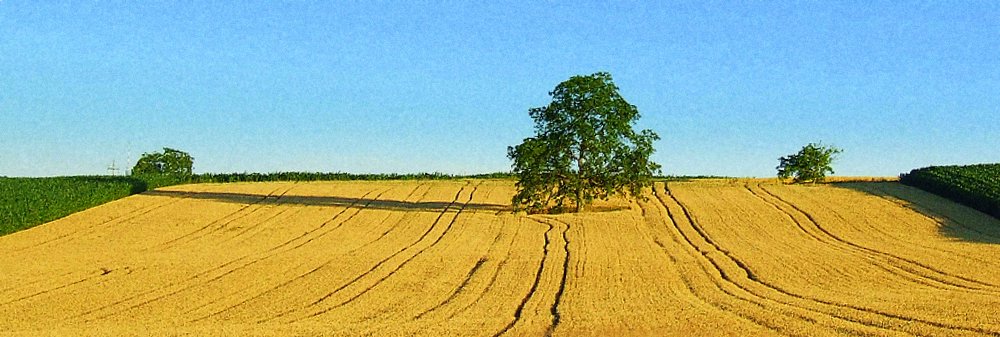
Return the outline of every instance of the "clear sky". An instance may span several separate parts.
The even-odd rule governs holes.
[[[533,134],[528,108],[547,105],[552,88],[573,75],[610,71],[623,96],[643,114],[637,127],[654,129],[661,137],[653,157],[670,175],[774,176],[778,157],[795,152],[808,142],[821,142],[845,149],[835,167],[838,175],[893,175],[927,165],[1000,162],[1000,1],[859,2],[833,5],[824,2],[587,1],[391,1],[254,2],[194,1],[40,1],[0,0],[0,176],[101,175],[111,163],[130,168],[141,154],[172,146],[195,156],[195,172],[243,172],[302,171],[478,173],[509,170],[506,148]]]

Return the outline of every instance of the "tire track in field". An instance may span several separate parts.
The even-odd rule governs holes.
[[[520,322],[523,315],[523,311],[528,302],[536,296],[546,268],[553,268],[551,263],[546,263],[553,254],[551,254],[556,248],[550,246],[556,245],[553,232],[557,231],[556,227],[560,227],[560,236],[563,240],[562,249],[565,254],[561,266],[554,268],[561,268],[560,282],[558,286],[553,285],[556,289],[554,296],[553,302],[549,307],[549,313],[551,317],[549,324],[546,328],[545,336],[551,336],[554,330],[559,324],[561,320],[561,314],[558,309],[560,303],[565,290],[566,280],[568,274],[569,264],[569,243],[567,233],[569,230],[569,224],[551,217],[543,217],[544,221],[531,218],[526,218],[532,221],[549,226],[544,235],[543,255],[536,272],[534,281],[527,294],[522,298],[513,315],[513,320],[492,336],[496,337],[507,334],[512,329]]]
[[[699,261],[703,261],[697,265],[712,282],[713,286],[726,296],[757,308],[763,311],[771,309],[764,305],[761,300],[755,301],[752,297],[759,297],[730,280],[727,273],[713,260],[708,257],[709,253],[702,250],[688,237],[680,227],[680,223],[662,196],[654,188],[653,193],[659,203],[667,214],[668,232],[673,232],[671,238],[676,244],[686,247],[690,255]],[[806,336],[783,331],[788,327],[780,326],[736,310],[730,305],[724,305],[716,303],[699,292],[688,276],[682,273],[681,278],[689,292],[703,302],[723,312],[731,314],[778,334],[792,336]],[[802,315],[781,310],[780,314],[815,324],[814,319]],[[728,283],[752,295],[751,299],[737,294],[725,288],[722,283]],[[656,240],[657,244],[664,249],[664,254],[673,260],[663,243]],[[669,194],[672,200],[676,201],[665,184],[663,189]],[[713,277],[713,271],[718,274],[719,278]]]
[[[973,233],[978,237],[988,238],[992,242],[1000,242],[1000,231],[990,227],[982,228],[977,228],[962,221],[959,221],[952,217],[934,209],[926,204],[917,201],[906,200],[883,187],[880,183],[879,185],[865,185],[859,188],[867,193],[878,197],[888,203],[893,204],[900,208],[907,209],[927,220],[936,223],[941,228],[953,228],[958,227],[962,230]],[[943,250],[921,245],[921,247],[931,250],[942,252],[953,255],[958,255],[970,259],[983,262],[990,262],[977,258],[955,252]],[[909,245],[920,244],[907,241],[899,240]],[[994,229],[992,233],[983,230]],[[962,205],[961,207],[968,208],[967,206]]]
[[[11,252],[20,252],[27,249],[36,248],[46,244],[54,242],[62,238],[73,236],[70,241],[80,236],[75,235],[85,231],[94,232],[98,228],[127,222],[141,217],[166,207],[180,202],[184,199],[190,198],[191,193],[186,193],[186,196],[160,203],[158,203],[129,212],[122,216],[104,221],[73,232],[68,233],[36,245],[24,247]],[[120,277],[131,273],[131,271],[125,274],[119,273],[109,276],[107,274],[85,277],[66,284],[62,284],[34,294],[26,298],[19,299],[5,304],[7,304],[65,289],[82,284],[87,281],[97,279],[100,275],[101,283],[111,278]],[[27,284],[21,284],[6,288],[3,292],[14,290],[29,285]],[[47,279],[39,279],[29,284],[35,284]],[[72,271],[62,276],[73,274]]]
[[[937,211],[932,210],[928,207],[917,202],[912,201],[908,204],[901,201],[894,195],[878,187],[874,187],[874,194],[886,201],[893,203],[900,207],[908,209],[919,215],[944,227],[949,225],[934,217],[942,218],[953,224],[963,228],[968,231],[973,232],[980,236],[986,237],[1000,242],[1000,234],[996,233],[991,233],[985,232],[981,229],[970,226],[947,215]],[[912,205],[919,205],[920,209]],[[968,206],[961,206],[968,208]]]
[[[910,262],[897,259],[894,255],[873,253],[874,250],[862,249],[857,245],[841,239],[833,235],[803,213],[797,210],[802,215],[806,217],[812,225],[807,226],[800,221],[788,210],[780,206],[792,207],[789,203],[775,197],[775,195],[758,186],[756,186],[770,197],[780,201],[771,201],[748,186],[745,186],[747,190],[757,198],[776,209],[789,219],[804,233],[815,240],[840,251],[861,257],[877,268],[911,282],[941,290],[953,290],[957,289],[975,292],[996,294],[997,292],[987,288],[970,286],[946,279],[951,275],[941,275],[934,271],[920,271],[920,267],[906,266]],[[806,228],[818,228],[818,233]]]
[[[519,322],[522,316],[524,308],[529,300],[534,297],[542,278],[543,272],[545,268],[545,262],[548,258],[549,254],[549,247],[551,242],[550,237],[551,233],[554,229],[554,226],[550,223],[545,223],[532,219],[531,220],[548,226],[548,228],[544,234],[543,255],[539,262],[539,266],[535,274],[534,280],[527,294],[522,299],[520,303],[515,310],[513,317],[514,319],[503,328],[491,337],[498,337],[505,334]]]
[[[369,195],[376,191],[372,190],[366,193],[316,228],[266,251],[268,253],[262,257],[251,260],[230,270],[202,282],[206,283],[215,281],[238,270],[251,266],[275,255],[293,250],[335,230],[361,212],[364,207],[358,208],[357,205]],[[161,287],[148,290],[104,306],[87,311],[72,318],[78,318],[111,308],[123,303],[139,299],[144,296],[158,292],[169,288],[196,281],[210,274],[221,270],[245,260],[258,253],[251,253],[225,263],[217,267],[206,270],[191,276],[186,279],[173,282]],[[121,310],[86,320],[86,323],[112,316],[119,312],[123,312],[137,308],[197,286],[199,284],[191,284],[130,306]],[[330,224],[352,209],[357,211],[338,222],[333,228],[312,237],[296,246],[287,249],[283,251],[281,249],[287,247],[297,240],[309,236]],[[366,206],[373,202],[390,189],[385,189],[367,203]]]
[[[889,261],[890,265],[899,268],[912,275],[964,290],[999,294],[998,286],[958,275],[949,273],[911,259],[875,249],[862,246],[839,237],[820,225],[814,217],[799,207],[762,187],[758,186],[765,193],[808,219],[811,224],[828,238],[863,253],[883,258]],[[774,206],[794,219],[791,213],[772,203]],[[977,286],[971,286],[960,282],[975,284]],[[937,286],[937,288],[944,289],[950,288]],[[953,278],[960,281],[949,280]]]
[[[841,309],[853,309],[860,312],[854,314],[879,314],[864,308],[855,308],[827,301],[819,300],[795,294],[774,285],[761,281],[748,266],[712,240],[697,223],[686,207],[667,189],[667,195],[673,203],[679,207],[688,223],[699,239],[712,247],[710,252],[700,247],[678,227],[677,229],[689,246],[693,248],[709,262],[725,282],[739,289],[747,294],[748,298],[724,290],[728,295],[754,304],[766,311],[777,309],[781,310],[784,315],[815,324],[820,324],[818,320],[795,311],[803,311],[813,315],[835,319],[850,324],[854,324],[868,328],[910,334],[909,332],[898,330],[861,319],[843,314],[804,305],[796,301],[802,301],[815,305],[824,305]],[[760,293],[737,281],[743,279],[793,300],[773,298]],[[720,256],[723,259],[732,263],[746,276],[734,275],[727,271],[714,259],[709,256]],[[870,333],[854,328],[850,328],[853,334],[869,335]],[[835,331],[841,331],[846,328],[829,325],[821,325]],[[779,331],[786,327],[778,326],[771,326]],[[675,219],[674,225],[679,226],[680,222]],[[659,200],[668,208],[664,199]],[[777,304],[781,309],[775,307],[769,304]]]
[[[765,322],[761,322],[754,318],[746,316],[728,309],[711,301],[698,292],[693,285],[693,281],[678,268],[677,272],[680,279],[684,285],[686,290],[707,310],[715,309],[722,313],[732,315],[755,325],[769,330],[774,334],[782,334],[776,328]],[[665,233],[673,243],[682,246],[686,244],[670,233],[670,226],[666,224],[667,222],[674,223],[673,215],[669,208],[661,203],[658,205],[664,210],[658,214],[662,218],[654,217],[650,218],[646,216],[645,208],[640,202],[638,206],[642,209],[643,223],[651,229],[662,219],[664,222],[663,227],[668,231]],[[655,230],[645,236],[659,247],[659,251],[670,260],[671,264],[677,265],[681,262],[670,253],[676,252],[666,246],[658,237]],[[711,277],[708,270],[703,263],[698,263],[700,269],[710,278],[717,289],[724,293],[729,294],[717,284],[715,279]],[[688,255],[697,259],[699,254],[688,246],[692,253]],[[655,198],[659,198],[655,190],[654,185],[653,193]],[[658,203],[650,202],[654,207]],[[759,309],[764,307],[758,305]],[[729,296],[736,297],[734,294]]]
[[[273,190],[256,201],[252,203],[245,205],[239,209],[222,217],[210,222],[203,226],[193,231],[157,245],[148,249],[147,251],[155,250],[162,251],[181,244],[194,241],[211,233],[223,228],[229,224],[254,214],[270,205],[277,205],[282,197],[297,186],[293,184],[279,194],[275,195],[277,191],[281,190],[281,186],[277,187]],[[270,204],[264,204],[269,198],[273,198]],[[248,208],[250,211],[244,213]]]
[[[784,209],[777,203],[768,200],[747,186],[747,189],[756,197],[778,211],[785,217],[795,224],[799,231],[814,240],[830,248],[843,253],[858,257],[866,261],[872,266],[877,268],[889,274],[894,275],[905,281],[920,285],[942,290],[966,289],[949,285],[910,271],[904,268],[900,267],[866,252],[855,249],[836,240],[828,237],[822,234],[818,234],[810,230],[790,212]]]
[[[494,270],[486,286],[476,299],[449,315],[448,320],[452,319],[460,313],[464,312],[474,305],[478,303],[491,291],[497,280],[500,272],[506,265],[510,259],[512,250],[516,242],[517,236],[519,234],[521,226],[515,226],[515,232],[512,234],[510,243],[507,247],[507,252],[504,258],[497,266]]]
[[[754,305],[755,309],[766,310],[764,306],[741,298],[722,287],[706,265],[707,259],[691,245],[682,242],[681,238],[688,240],[678,229],[672,211],[661,202],[641,199],[634,202],[641,212],[639,221],[632,221],[636,231],[648,245],[648,249],[654,252],[662,253],[669,261],[687,293],[691,298],[682,300],[698,310],[720,314],[728,319],[734,319],[768,331],[768,335],[789,335],[788,333],[777,330],[779,326],[736,311],[732,305],[725,305],[716,303],[696,289],[695,284],[712,284],[716,290],[728,297]],[[678,252],[678,247],[687,254],[681,253],[695,260],[701,275],[711,282],[698,282],[692,279],[690,271],[686,270],[683,266],[691,264],[675,256]],[[660,238],[665,235],[672,246],[668,247]],[[655,200],[660,198],[653,185],[652,192]],[[795,317],[808,322],[815,322],[807,318]],[[665,232],[659,233],[657,227],[662,227]],[[651,215],[648,208],[656,213]],[[677,232],[672,234],[671,227]]]
[[[479,183],[473,189],[470,193],[468,199],[458,210],[449,222],[447,226],[437,238],[429,245],[421,249],[400,264],[383,277],[354,296],[347,299],[347,300],[330,307],[315,312],[304,318],[292,320],[292,323],[318,316],[347,305],[361,297],[392,276],[420,255],[432,247],[436,246],[449,232],[452,229],[458,218],[472,201],[475,194],[482,182]],[[359,280],[363,277],[371,273],[382,264],[405,250],[404,248],[381,262],[364,273],[336,290],[324,296],[310,304],[307,308],[316,306],[336,294],[336,293]],[[465,187],[463,186],[452,203],[449,208],[454,206],[458,202],[458,198]],[[442,213],[431,227],[432,229],[437,224],[444,214]],[[430,228],[421,238],[425,237],[430,232]]]
[[[453,290],[447,298],[433,306],[413,316],[410,320],[418,320],[424,316],[441,308],[450,303],[458,296],[467,289],[467,287],[481,267],[487,262],[490,256],[500,239],[503,233],[503,229],[500,228],[490,245],[487,251],[475,264],[466,275],[462,282]]]
[[[889,197],[886,194],[881,188],[873,188],[879,191],[873,191],[872,188],[863,187],[864,193],[878,197],[880,201],[890,204],[902,209],[906,209],[923,218],[938,225],[941,230],[947,228],[970,233],[976,233],[980,237],[985,237],[1000,243],[1000,237],[984,232],[979,229],[971,227],[964,223],[956,221],[944,215],[942,217],[953,222],[953,225],[945,224],[940,219],[936,219],[930,216],[919,209],[914,208],[915,203],[909,205]],[[967,260],[973,260],[984,263],[992,263],[992,260],[984,260],[981,258],[967,255],[963,253],[926,245],[921,240],[906,240],[883,230],[877,226],[867,226],[868,229],[878,233],[908,246],[912,246],[939,253],[947,254],[954,257],[960,257]],[[831,214],[840,219],[847,221],[841,214],[839,210],[831,209]],[[937,213],[928,209],[927,213],[937,214]],[[996,291],[1000,291],[999,287]]]
[[[60,290],[65,289],[90,280],[101,278],[113,272],[115,270],[102,270],[102,271],[90,274],[90,275],[78,280],[40,291],[35,292],[29,295],[22,296],[18,298],[2,303],[0,305],[7,305],[11,304]],[[131,274],[133,270],[127,269],[125,275]]]
[[[54,277],[52,278],[36,278],[30,282],[24,283],[15,283],[11,286],[0,289],[0,294],[12,291],[22,287],[27,287],[36,284],[41,283],[48,280],[55,279],[59,279],[64,277],[69,276],[75,273],[74,271],[70,271]]]
[[[567,235],[570,228],[569,223],[557,220],[553,218],[551,220],[561,224],[565,227],[562,232],[564,256],[562,267],[562,273],[560,283],[554,301],[550,308],[550,312],[552,316],[552,321],[546,332],[545,336],[550,337],[561,321],[561,314],[559,309],[566,286],[569,271],[570,251],[569,246],[570,242]]]
[[[465,185],[457,192],[455,197],[450,204],[445,207],[438,215],[436,219],[420,238],[386,258],[377,263],[367,271],[341,286],[337,288],[332,292],[325,295],[318,300],[303,308],[307,308],[317,304],[323,300],[346,288],[353,283],[359,280],[369,273],[376,269],[387,261],[420,242],[434,229],[446,213],[450,209],[457,203],[462,191],[464,191]],[[274,316],[259,320],[255,323],[259,324],[270,321],[292,313],[302,308],[293,308]],[[309,275],[321,270],[334,261],[332,258],[325,263],[294,279],[296,280],[303,279]],[[280,286],[270,289],[264,293],[276,290],[292,282],[288,282]],[[224,312],[233,308],[228,308],[218,313]],[[202,317],[197,320],[201,320],[209,317]]]
[[[223,238],[214,244],[221,245],[231,243],[237,240],[241,240],[238,242],[245,242],[259,233],[259,232],[250,234],[246,237],[241,237],[253,230],[258,229],[275,219],[282,217],[287,218],[294,217],[302,212],[306,209],[306,206],[298,205],[284,207],[281,211],[280,211],[250,225],[245,227],[233,235]],[[282,203],[277,200],[275,207],[276,207]]]
[[[726,282],[740,289],[758,300],[761,307],[767,309],[777,309],[771,306],[765,306],[763,302],[772,302],[779,305],[842,321],[846,323],[851,323],[870,328],[908,334],[913,334],[912,332],[896,329],[915,319],[856,306],[828,301],[796,294],[772,284],[760,280],[750,268],[716,243],[697,225],[687,208],[667,189],[667,194],[671,199],[683,212],[686,219],[701,240],[705,242],[731,262],[746,275],[745,280],[793,300],[768,297],[748,287],[737,282],[738,277],[732,277],[715,261],[708,257],[711,253],[693,245],[696,249],[710,261]],[[948,330],[964,330],[968,332],[982,333],[982,331],[971,331],[963,327],[936,323],[930,323],[926,325]],[[814,324],[820,324],[817,320],[799,313],[787,311],[783,313]],[[880,316],[884,319],[896,320],[893,325],[864,318],[865,314]],[[849,329],[855,334],[867,334],[867,332],[855,329]],[[845,329],[836,326],[822,325],[837,331]],[[815,308],[797,302],[802,301],[819,307]],[[694,245],[692,241],[681,231],[688,243]],[[839,312],[845,309],[851,310],[850,314]]]
[[[769,283],[763,281],[756,277],[746,264],[732,256],[728,251],[724,250],[701,230],[687,209],[668,189],[667,194],[680,206],[691,225],[702,239],[732,262],[747,275],[746,279],[763,287],[782,295],[806,302],[839,309],[848,309],[856,315],[849,315],[835,311],[817,309],[786,301],[759,295],[745,286],[738,284],[732,277],[728,277],[724,269],[713,261],[713,265],[722,273],[724,279],[747,292],[764,300],[774,302],[803,310],[872,328],[888,330],[910,334],[911,332],[886,327],[884,322],[872,322],[864,317],[865,314],[878,316],[888,320],[894,321],[893,327],[904,327],[916,322],[931,328],[943,329],[947,331],[961,331],[979,334],[998,334],[995,332],[979,328],[967,327],[932,321],[914,317],[908,317],[879,310],[848,304],[838,303],[826,300],[795,294]],[[701,252],[706,256],[711,252]],[[852,317],[859,314],[862,318]]]
[[[115,275],[107,276],[101,278],[99,284],[108,282],[118,278],[120,278],[132,273],[130,272],[127,274],[116,273]],[[229,216],[237,213],[247,208],[249,205],[242,207],[241,209],[226,215],[221,218],[211,222],[213,223],[217,222]],[[279,187],[267,195],[269,196],[281,188]],[[237,218],[243,218],[248,214],[244,214]],[[75,282],[73,285],[81,284],[83,282]],[[148,249],[139,251],[139,253],[148,251]],[[228,223],[237,220],[233,219],[226,223]],[[73,317],[79,317],[78,315]]]
[[[260,262],[275,255],[293,250],[305,244],[303,243],[284,251],[277,250],[290,244],[296,240],[306,236],[322,228],[335,220],[342,215],[348,210],[353,208],[361,200],[375,191],[369,191],[359,199],[338,213],[315,229],[307,232],[300,236],[287,241],[278,246],[267,251],[269,254],[236,267],[230,270],[202,282],[200,284],[206,284],[220,279],[235,272]],[[250,253],[219,266],[194,275],[185,280],[171,283],[166,286],[137,295],[129,299],[134,299],[166,288],[196,280],[213,272],[218,271],[256,254],[257,253]],[[181,288],[167,294],[162,295],[123,310],[125,311],[134,309],[153,302],[198,286],[198,284],[193,284]],[[361,211],[360,210],[349,216],[332,229],[319,235],[322,236],[336,229],[345,222],[349,221]],[[388,190],[384,190],[365,205],[366,206],[376,200]],[[102,319],[112,315],[105,315],[95,319]],[[125,301],[124,300],[114,304],[118,304]],[[312,241],[315,237],[307,241]]]
[[[307,209],[307,205],[290,205],[285,207],[280,211],[267,217],[263,220],[257,221],[252,224],[245,227],[234,235],[224,238],[216,244],[226,244],[240,239],[240,243],[244,242],[260,233],[259,231],[249,234],[247,237],[241,238],[241,236],[259,228],[275,219],[282,217],[284,218],[293,217],[301,213]],[[282,204],[281,199],[286,198],[285,195],[292,189],[290,188],[277,197],[274,201],[273,207],[277,207]],[[220,225],[215,232],[220,230],[226,226]],[[286,199],[293,199],[296,197],[294,196]]]
[[[114,224],[123,223],[146,215],[163,208],[180,202],[185,199],[189,198],[194,194],[190,193],[184,193],[184,195],[178,198],[172,198],[160,203],[156,203],[147,207],[143,207],[129,212],[122,216],[104,221],[98,223],[75,231],[69,232],[48,240],[29,246],[24,247],[10,251],[9,253],[16,253],[50,244],[61,239],[70,238],[67,242],[93,232],[100,227],[104,227]]]
[[[469,271],[463,279],[463,281],[452,291],[448,297],[436,304],[430,308],[423,311],[412,317],[411,320],[418,320],[425,315],[438,309],[448,304],[463,292],[472,280],[481,267],[489,260],[484,256],[479,259]]]
[[[320,270],[334,261],[334,259],[330,259],[302,274],[298,275],[279,284],[256,294],[220,310],[201,316],[189,321],[189,323],[195,323],[221,314],[264,296],[273,291],[275,291],[297,281],[303,280],[308,276]],[[382,232],[379,237],[349,251],[344,255],[349,255],[356,251],[364,248],[381,240],[385,237],[392,231],[396,229],[405,217],[400,217],[390,228]],[[240,291],[221,297],[192,309],[186,311],[184,314],[194,312],[208,306],[215,304],[224,299],[229,298],[243,291]],[[408,200],[422,187],[426,186],[426,183],[422,183],[412,190],[403,200]],[[416,200],[418,202],[424,199],[431,188],[427,188]],[[389,217],[388,214],[379,225],[384,224]],[[360,209],[366,209],[367,204]],[[289,270],[294,270],[299,268],[292,268]],[[296,248],[301,247],[301,245],[294,247]]]

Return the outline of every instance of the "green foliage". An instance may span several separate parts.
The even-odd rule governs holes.
[[[574,76],[558,85],[551,93],[552,101],[548,106],[529,109],[529,114],[535,122],[535,137],[525,138],[522,144],[508,148],[508,157],[513,160],[513,172],[517,177],[517,194],[512,198],[513,207],[531,212],[540,212],[552,205],[554,211],[561,211],[572,201],[577,212],[596,198],[605,199],[615,194],[642,197],[641,189],[650,186],[654,175],[660,173],[660,165],[648,160],[653,151],[652,142],[660,138],[651,130],[635,132],[632,126],[640,116],[638,110],[621,96],[608,73],[600,72],[587,76]]]
[[[836,155],[842,152],[842,150],[834,147],[827,147],[820,144],[809,143],[797,153],[784,157],[779,158],[778,175],[779,179],[786,179],[792,176],[795,183],[799,183],[808,182],[815,183],[824,181],[827,174],[835,173],[831,166],[834,160]]]
[[[942,196],[971,207],[1000,219],[1000,163],[996,164],[981,164],[961,166],[933,166],[913,170],[909,173],[900,175],[900,183],[913,186]]]
[[[61,218],[67,215],[139,192],[145,191],[146,186],[143,181],[128,177],[81,176],[77,177],[29,178],[0,178],[0,236]]]
[[[162,153],[156,152],[143,154],[132,169],[132,175],[142,176],[147,175],[168,175],[182,180],[191,177],[193,173],[193,158],[188,153],[170,148],[164,148]]]

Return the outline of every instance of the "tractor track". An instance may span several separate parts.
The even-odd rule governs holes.
[[[207,276],[213,273],[239,263],[259,253],[251,253],[229,261],[216,267],[195,274],[185,279],[169,283],[165,286],[149,290],[85,312],[73,317],[82,317],[117,306],[123,303],[136,300],[147,295],[162,291],[168,288],[178,288],[132,305],[119,311],[120,312],[131,310],[195,287],[200,283],[202,284],[218,280],[237,271],[263,261],[278,254],[293,250],[315,239],[314,237],[298,245],[282,251],[281,249],[290,246],[294,242],[304,237],[309,236],[335,221],[348,211],[352,209],[358,211],[337,222],[337,226],[317,235],[321,236],[335,230],[358,214],[363,208],[355,208],[358,204],[374,191],[369,191],[353,203],[344,208],[319,226],[266,251],[264,256],[250,260],[234,268],[213,277]],[[118,312],[114,312],[86,320],[89,322],[111,316]],[[381,192],[368,203],[375,201],[383,194],[388,191],[388,189]],[[189,283],[199,281],[201,278],[206,280],[193,284]]]
[[[335,305],[317,311],[312,313],[307,317],[291,321],[293,322],[300,321],[304,319],[316,317],[331,311],[345,306],[358,299],[369,292],[375,287],[381,284],[423,253],[438,244],[451,231],[460,215],[464,212],[466,208],[472,201],[479,187],[477,184],[469,194],[468,200],[463,204],[459,208],[440,235],[429,245],[419,250],[411,256],[406,259],[384,276],[380,278],[359,293]],[[379,266],[375,266],[357,278],[342,286],[336,291],[330,293],[311,303],[309,307],[317,306],[334,295],[337,291],[345,289],[349,285],[354,283],[362,277],[368,275],[374,271]],[[456,196],[456,200],[451,203],[450,208],[457,204],[457,199],[462,190]],[[380,265],[389,259],[389,257],[378,264]],[[422,238],[426,236],[429,232],[428,230]],[[394,256],[406,249],[397,252]],[[435,225],[439,222],[435,220]],[[442,219],[439,216],[438,220]]]
[[[996,285],[979,281],[959,275],[951,274],[912,259],[902,257],[894,254],[863,246],[839,237],[820,225],[814,216],[799,207],[761,187],[762,191],[806,217],[810,223],[827,237],[837,242],[862,252],[897,262],[893,265],[918,277],[922,277],[945,285],[970,291],[983,291],[1000,295],[1000,288]],[[967,282],[976,286],[965,285],[960,282]],[[791,217],[792,213],[782,210]],[[948,280],[948,278],[953,278],[959,281]],[[912,267],[902,267],[908,264]],[[777,205],[773,206],[780,209]]]
[[[746,279],[753,283],[785,296],[795,299],[833,308],[838,308],[838,310],[824,310],[812,308],[785,300],[779,300],[756,294],[753,290],[736,282],[733,276],[727,274],[723,268],[714,262],[713,263],[726,280],[736,286],[767,301],[771,301],[803,310],[857,324],[878,329],[885,329],[905,333],[909,332],[892,328],[855,315],[849,315],[845,313],[840,313],[841,309],[849,309],[860,314],[876,315],[885,319],[894,320],[898,322],[895,326],[906,326],[915,322],[931,327],[948,330],[968,332],[979,334],[996,334],[997,332],[979,328],[966,327],[923,319],[915,317],[909,317],[854,305],[840,303],[796,294],[772,284],[765,282],[754,276],[753,272],[745,263],[741,262],[733,255],[719,246],[700,228],[685,206],[667,189],[667,195],[679,205],[692,226],[701,238],[728,260],[738,266],[746,275]],[[707,257],[712,252],[701,251]]]

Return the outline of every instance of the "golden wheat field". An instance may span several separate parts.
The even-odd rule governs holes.
[[[859,182],[812,186],[788,186],[762,180],[730,180],[659,183],[645,201],[601,203],[588,213],[556,215],[511,214],[507,206],[515,188],[505,180],[202,184],[165,188],[123,199],[0,239],[0,334],[33,336],[102,335],[164,335],[587,336],[833,336],[967,336],[1000,335],[1000,221],[895,182]]]

